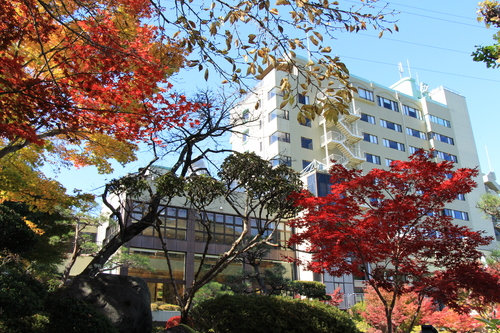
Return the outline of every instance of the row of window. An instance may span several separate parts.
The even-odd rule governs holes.
[[[377,96],[377,101],[379,106],[398,112],[399,112],[399,106],[398,102],[379,96]],[[404,114],[418,119],[422,119],[420,111],[412,107],[405,105],[403,105]],[[374,102],[374,97],[373,92],[362,88],[358,88],[358,97]]]
[[[458,160],[457,156],[452,154],[443,152],[441,151],[435,150],[434,152],[436,157],[437,157],[444,160],[451,161],[457,163],[458,161]],[[410,153],[413,154],[418,150],[422,148],[411,146],[410,147]]]
[[[436,150],[435,153],[438,158],[448,161],[451,161],[457,163],[458,159],[456,155],[451,154]],[[406,151],[405,150],[404,144],[389,140],[384,139],[384,146],[402,151]],[[381,165],[381,160],[379,156],[373,155],[365,152],[365,157],[366,161],[372,163],[376,164]],[[422,148],[411,146],[409,148],[411,154],[413,154],[418,150]],[[386,166],[390,166],[390,163],[394,161],[390,159],[386,159]],[[377,140],[377,137],[372,136],[371,140]]]
[[[446,127],[451,128],[451,124],[448,120],[432,115],[426,115],[430,121],[435,123]],[[375,124],[375,117],[372,116],[364,113],[362,113],[361,116],[361,120],[372,124]],[[405,110],[408,110],[408,114],[406,111],[405,114],[412,116],[414,116],[416,112],[420,112],[419,111],[405,106]],[[421,119],[419,115],[418,117],[414,117]],[[381,125],[383,120],[381,118]],[[387,127],[387,126],[382,125],[382,126]]]
[[[425,140],[430,139],[428,140],[434,139],[454,146],[454,139],[450,137],[438,133],[432,132],[428,133],[428,135],[425,133],[415,129],[410,128],[406,128],[406,134],[412,136]],[[364,141],[365,141],[377,144],[378,140],[377,136],[367,133],[363,133],[363,137]],[[384,122],[384,127],[391,128],[400,132],[401,132],[401,126],[381,119],[381,123]]]

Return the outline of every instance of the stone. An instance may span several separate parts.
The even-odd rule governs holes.
[[[65,293],[69,297],[73,297],[84,301],[92,305],[106,316],[117,329],[121,333],[150,333],[152,329],[152,317],[150,305],[150,294],[146,283],[143,279],[136,277],[105,274],[100,274],[95,277],[83,276],[76,276],[67,287]]]

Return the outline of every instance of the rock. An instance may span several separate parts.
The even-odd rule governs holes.
[[[147,285],[143,279],[136,277],[104,274],[100,274],[95,277],[81,276],[75,277],[66,290],[66,296],[80,299],[92,305],[105,315],[119,331],[121,333],[150,333],[152,329],[152,316],[150,306],[150,294]]]

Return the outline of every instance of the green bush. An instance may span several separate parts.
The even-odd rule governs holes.
[[[116,329],[110,322],[105,315],[101,313],[91,305],[80,300],[73,298],[65,297],[56,292],[49,297],[46,305],[49,315],[48,332],[81,333],[97,332],[102,333],[119,333]]]
[[[29,275],[21,272],[15,269],[0,269],[0,307],[3,311],[0,311],[0,319],[10,319],[24,317],[33,315],[40,311],[43,307],[43,303],[47,293],[44,285]]]
[[[202,332],[227,333],[237,332],[242,333],[257,333],[262,332],[285,333],[359,333],[354,324],[348,316],[337,308],[315,301],[292,300],[288,298],[276,297],[233,295],[224,295],[219,297],[205,301],[194,308],[191,312],[195,330]]]
[[[293,281],[292,284],[294,290],[299,294],[308,298],[314,298],[324,300],[326,295],[326,287],[323,283],[315,281]]]
[[[158,306],[158,310],[163,311],[180,311],[180,307],[178,305],[170,304],[163,304]]]

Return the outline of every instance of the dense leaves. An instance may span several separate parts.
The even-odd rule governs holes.
[[[442,213],[446,204],[455,200],[458,194],[468,193],[476,185],[472,178],[477,175],[477,170],[464,168],[454,170],[451,162],[433,162],[431,152],[420,151],[410,157],[409,161],[394,161],[389,170],[374,169],[363,176],[359,170],[347,170],[341,165],[334,165],[331,170],[331,193],[321,198],[303,194],[296,202],[305,208],[304,215],[291,223],[301,231],[292,237],[292,244],[304,244],[306,250],[312,253],[312,260],[306,263],[308,268],[316,272],[326,272],[336,276],[348,274],[365,277],[367,283],[376,290],[383,304],[388,323],[388,332],[392,332],[392,315],[396,301],[404,293],[414,291],[420,294],[428,294],[458,309],[467,310],[467,305],[460,303],[460,296],[457,291],[464,288],[472,288],[475,293],[498,299],[497,293],[487,292],[483,286],[498,284],[498,277],[485,272],[479,262],[482,255],[477,249],[490,243],[491,239],[469,229],[452,223],[452,218]],[[381,290],[388,291],[391,297],[383,297]]]
[[[476,46],[476,50],[472,54],[474,61],[480,62],[484,62],[488,68],[498,68],[500,65],[499,61],[500,59],[500,33],[496,32],[493,37],[495,44],[486,46]],[[478,21],[485,23],[487,28],[493,27],[498,28],[500,27],[500,4],[497,0],[491,1],[487,0],[479,3],[478,16]]]
[[[337,333],[354,333],[359,332],[349,317],[337,308],[314,301],[293,300],[274,296],[269,297],[236,295],[232,296],[224,295],[204,302],[193,309],[192,314],[195,329],[201,332],[239,332],[243,333],[260,332],[305,332],[318,333],[322,332]]]
[[[152,8],[148,2],[100,1],[84,4],[69,0],[60,2],[24,1],[2,1],[0,3],[1,10],[0,63],[0,103],[3,111],[0,118],[0,134],[7,144],[0,152],[1,157],[30,143],[43,144],[45,139],[56,136],[63,138],[74,144],[94,139],[91,135],[104,134],[120,141],[143,139],[162,129],[179,124],[186,120],[184,115],[192,106],[181,98],[178,103],[169,102],[164,94],[169,85],[166,79],[172,71],[168,66],[172,64],[174,70],[183,63],[183,51],[175,44],[159,37],[155,27],[145,24],[140,21],[152,15]]]

